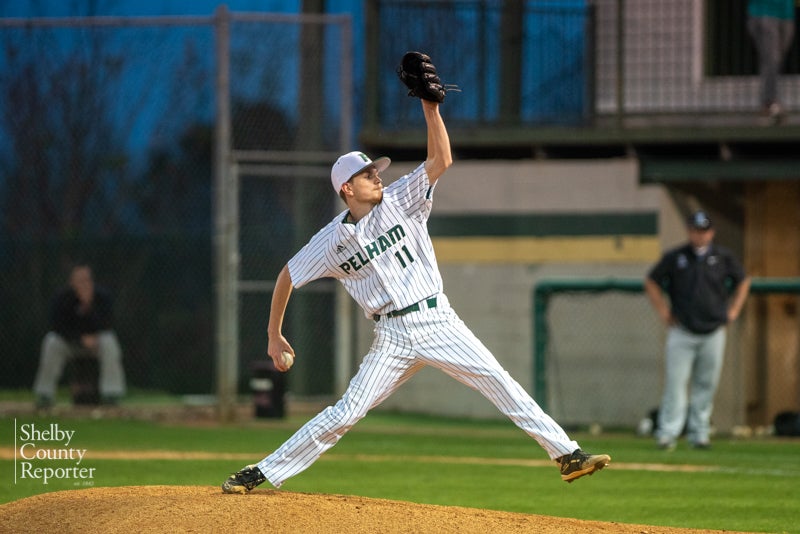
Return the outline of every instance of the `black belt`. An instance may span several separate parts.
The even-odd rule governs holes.
[[[374,321],[379,321],[382,317],[391,318],[405,315],[412,312],[421,311],[421,303],[425,303],[427,309],[437,308],[437,297],[432,297],[422,301],[418,302],[402,309],[389,312],[383,315],[375,314],[373,316]]]

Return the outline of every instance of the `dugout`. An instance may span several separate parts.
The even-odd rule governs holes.
[[[800,407],[800,320],[797,291],[790,281],[800,276],[800,163],[785,156],[783,144],[774,140],[756,146],[734,144],[734,152],[725,158],[683,162],[662,160],[655,165],[645,162],[640,169],[640,182],[659,183],[665,187],[677,212],[684,216],[698,206],[704,206],[719,222],[716,241],[731,245],[739,255],[748,273],[759,282],[753,289],[741,319],[743,326],[743,386],[746,393],[745,422],[749,425],[770,425],[777,412]],[[724,154],[724,145],[720,144],[719,154]],[[682,227],[673,221],[672,227]]]
[[[533,290],[534,371],[533,394],[546,411],[562,412],[566,415],[584,410],[579,392],[589,378],[581,376],[581,371],[572,372],[562,384],[559,368],[580,368],[588,376],[610,363],[618,366],[617,380],[610,385],[611,390],[626,390],[617,394],[605,392],[603,385],[596,385],[592,393],[594,399],[605,404],[620,403],[615,409],[622,412],[626,409],[625,394],[644,399],[648,397],[646,389],[661,388],[653,374],[659,374],[663,339],[653,343],[654,331],[643,332],[640,324],[626,324],[630,331],[623,350],[612,360],[595,361],[603,349],[601,340],[594,341],[582,351],[579,344],[570,344],[563,320],[558,326],[557,313],[550,310],[553,299],[562,296],[582,308],[597,306],[611,314],[618,314],[610,300],[580,298],[573,295],[627,294],[637,301],[647,316],[647,305],[643,293],[643,284],[640,278],[542,279]],[[770,329],[763,323],[768,317],[763,306],[771,301],[796,304],[800,296],[800,278],[754,278],[751,287],[751,295],[743,319],[730,326],[726,358],[713,421],[716,426],[725,429],[744,423],[756,427],[769,425],[784,406],[792,406],[797,393],[791,376],[780,382],[770,378],[776,365],[790,368],[797,363],[797,345],[791,334],[798,330],[780,331],[770,339]],[[632,299],[621,305],[630,309]],[[575,320],[575,309],[567,313]],[[623,327],[616,335],[626,335]],[[645,415],[646,406],[640,410]]]

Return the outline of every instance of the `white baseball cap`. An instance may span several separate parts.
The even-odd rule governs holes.
[[[384,171],[390,165],[391,161],[388,157],[380,157],[373,161],[361,151],[353,151],[339,157],[331,169],[331,182],[334,190],[338,195],[342,186],[354,176],[373,166],[376,167],[379,173]]]

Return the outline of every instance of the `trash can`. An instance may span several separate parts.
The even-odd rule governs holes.
[[[81,354],[76,356],[70,360],[70,388],[73,404],[78,405],[99,405],[100,399],[98,384],[99,380],[99,361],[94,355],[86,354]]]
[[[251,366],[252,375],[250,385],[253,395],[255,415],[258,418],[284,418],[285,412],[286,375],[276,369],[271,359],[252,361]]]

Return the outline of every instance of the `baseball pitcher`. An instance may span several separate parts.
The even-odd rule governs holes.
[[[315,416],[275,451],[256,464],[246,466],[226,479],[221,487],[224,493],[246,493],[266,480],[278,489],[286,480],[308,468],[366,414],[426,365],[436,367],[460,382],[479,391],[519,427],[533,438],[559,466],[562,479],[569,482],[607,466],[610,456],[586,454],[501,366],[487,348],[479,341],[449,305],[427,227],[435,186],[452,162],[449,138],[438,107],[452,86],[443,85],[428,55],[411,51],[404,56],[397,72],[413,97],[420,98],[427,129],[427,159],[414,170],[385,188],[380,175],[391,163],[385,156],[374,160],[357,151],[341,155],[330,170],[333,189],[348,206],[308,242],[279,273],[273,295],[268,326],[268,353],[278,369],[285,372],[296,354],[282,332],[283,319],[292,290],[319,278],[331,277],[340,281],[375,325],[375,340],[341,399]],[[284,351],[293,358],[284,360]]]

